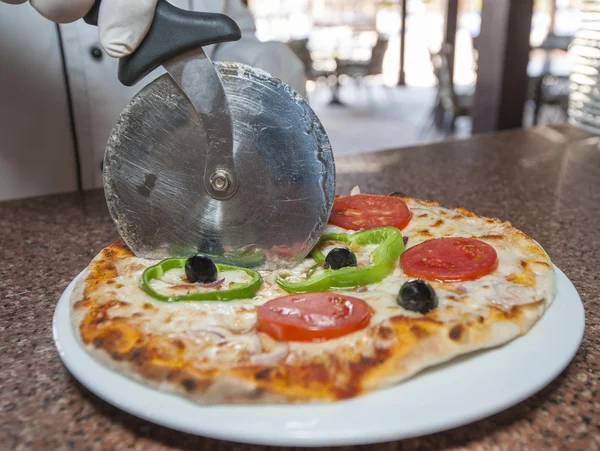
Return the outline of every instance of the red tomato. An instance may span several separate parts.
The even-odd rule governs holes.
[[[326,292],[314,292],[289,295],[272,300],[259,307],[257,311],[258,330],[266,333],[279,341],[297,341],[308,342],[323,341],[339,337],[361,329],[368,325],[373,312],[367,303],[357,298],[336,293]]]
[[[445,238],[430,239],[406,250],[400,257],[400,263],[403,270],[409,276],[444,282],[474,280],[490,273],[496,269],[498,263],[497,254],[493,247],[482,241],[471,238],[463,238],[443,237]]]
[[[335,198],[329,222],[334,225],[347,229],[354,230],[368,229],[377,227],[390,226],[396,227],[401,230],[407,225],[412,217],[412,214],[404,201],[398,197],[362,194],[351,196],[341,197]]]

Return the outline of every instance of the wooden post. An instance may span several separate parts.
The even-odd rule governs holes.
[[[478,74],[472,114],[473,122],[472,133],[479,133],[521,127],[528,83],[527,66],[529,59],[531,22],[533,10],[533,0],[483,0],[481,31],[478,42],[479,49]]]
[[[457,27],[458,5],[458,0],[447,0],[446,3],[445,17],[444,32],[444,42],[451,44],[453,49],[449,59],[449,71],[453,80],[454,72],[454,60]]]
[[[550,0],[550,9],[549,14],[550,18],[549,29],[548,34],[554,34],[555,28],[556,17],[557,9],[557,0]]]
[[[407,0],[402,0],[401,3],[402,12],[401,13],[401,21],[400,44],[400,59],[399,74],[398,85],[405,85],[405,69],[404,71],[405,63],[405,47],[406,29],[407,7]]]

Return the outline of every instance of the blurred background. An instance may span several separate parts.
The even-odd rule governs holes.
[[[248,6],[255,19],[256,37],[261,41],[281,41],[303,62],[307,99],[324,124],[336,154],[371,151],[464,137],[473,134],[518,127],[562,124],[568,120],[569,78],[574,68],[570,47],[582,21],[582,0],[248,0]],[[106,141],[112,125],[132,96],[159,73],[154,73],[132,88],[121,86],[116,77],[117,61],[106,56],[98,42],[97,29],[82,22],[58,26],[39,17],[28,4],[16,7],[0,3],[0,143],[0,200],[102,187],[101,164]],[[181,8],[203,9],[195,0],[169,0]]]

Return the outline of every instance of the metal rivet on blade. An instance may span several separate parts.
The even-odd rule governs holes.
[[[215,191],[220,192],[226,192],[229,188],[231,184],[230,178],[229,174],[225,171],[221,170],[216,170],[212,175],[210,179],[211,186]]]

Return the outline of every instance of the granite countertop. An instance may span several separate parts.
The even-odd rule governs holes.
[[[425,437],[377,445],[341,448],[374,451],[432,449],[482,449],[581,450],[600,449],[600,294],[600,138],[592,138],[568,128],[558,129],[541,128],[480,136],[431,145],[337,158],[338,193],[346,195],[356,183],[366,192],[383,193],[398,191],[419,198],[440,200],[444,206],[463,206],[480,214],[508,220],[541,243],[558,267],[571,279],[584,301],[586,312],[586,333],[581,347],[570,366],[549,386],[525,401],[497,415],[457,429]],[[67,194],[0,203],[0,298],[2,302],[0,317],[0,449],[192,449],[231,451],[261,451],[273,448],[237,444],[193,436],[157,426],[123,412],[89,393],[62,366],[52,340],[51,325],[54,307],[63,290],[101,248],[118,237],[99,191],[81,194]]]

